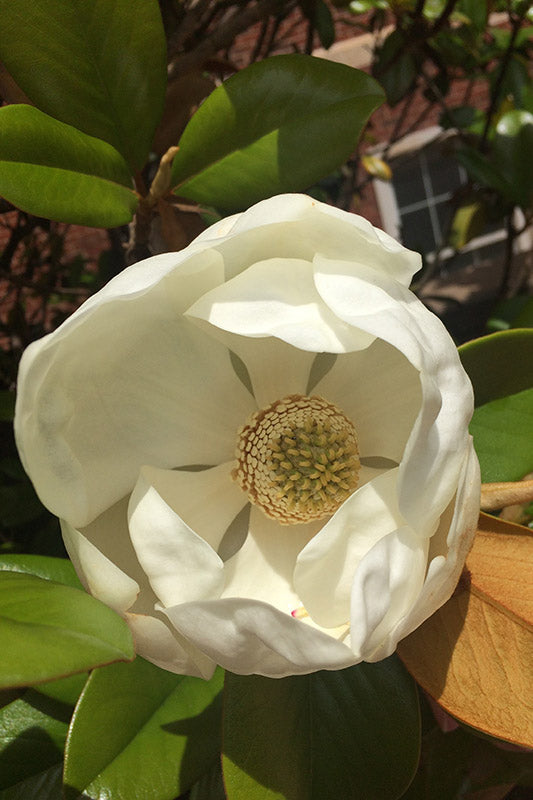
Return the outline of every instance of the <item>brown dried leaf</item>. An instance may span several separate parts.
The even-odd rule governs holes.
[[[481,514],[477,534],[460,583],[452,598],[416,631],[400,643],[398,653],[415,679],[448,712],[461,721],[488,734],[528,747],[533,746],[533,534],[523,527]]]

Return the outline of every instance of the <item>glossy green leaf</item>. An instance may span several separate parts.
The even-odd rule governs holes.
[[[531,170],[527,168],[533,149],[533,114],[523,110],[513,110],[503,115],[496,126],[496,133],[493,141],[494,149],[494,158],[501,173],[505,177],[507,184],[506,196],[513,202],[525,208],[530,207],[533,200],[533,186]]]
[[[28,574],[80,589],[82,585],[77,576],[71,562],[67,559],[31,554],[0,554],[0,571],[9,571]]]
[[[86,135],[72,127],[60,122],[30,106],[19,104],[0,108],[0,195],[29,213],[61,221],[94,226],[111,227],[127,223],[131,219],[138,202],[127,165],[119,153],[107,143]]]
[[[490,402],[477,408],[472,419],[470,426],[481,468],[482,482],[517,481],[533,471],[533,388],[519,393]]]
[[[243,677],[227,674],[225,686],[223,757],[224,780],[229,800],[337,800],[341,798],[363,798],[367,800],[394,800],[402,795],[417,768],[420,742],[420,722],[416,686],[395,656],[375,664],[363,664],[337,672],[324,672],[275,680],[256,676]]]
[[[5,790],[30,779],[36,781],[46,780],[47,773],[50,769],[62,764],[64,745],[76,698],[72,692],[72,679],[67,679],[66,685],[61,681],[56,682],[50,694],[46,694],[34,687],[24,691],[23,695],[0,708],[0,789]],[[81,676],[76,688],[82,689],[85,677]],[[26,797],[33,796],[28,793]]]
[[[133,658],[133,647],[130,632],[122,618],[109,608],[82,591],[31,575],[4,570],[0,575],[0,624],[2,647],[2,657],[0,663],[0,686],[5,687],[27,685],[69,675],[111,662]]]
[[[52,766],[40,773],[31,776],[11,787],[4,790],[0,790],[0,800],[29,800],[29,798],[35,798],[39,800],[62,800],[61,790],[62,784],[62,770],[63,766],[62,761]]]
[[[476,406],[531,388],[533,384],[531,365],[533,361],[533,329],[515,329],[498,332],[469,342],[458,348],[461,360],[474,386],[475,400]]]
[[[172,182],[177,194],[227,211],[241,209],[261,199],[281,192],[305,189],[337,168],[351,153],[370,114],[384,99],[381,88],[374,80],[362,72],[343,65],[303,55],[281,55],[256,63],[227,80],[208,97],[190,121],[179,143],[180,149],[173,162]]]
[[[220,750],[220,692],[222,685],[222,673],[218,670],[210,681],[176,675],[160,669],[138,657],[131,664],[116,664],[94,672],[87,683],[74,714],[66,748],[65,784],[68,797],[119,800],[134,798],[138,800],[171,800],[187,789],[211,767]]]
[[[0,58],[21,88],[36,106],[52,116],[110,144],[123,155],[133,170],[143,165],[149,150],[156,125],[162,112],[166,82],[166,46],[159,8],[156,0],[93,0],[89,3],[82,0],[15,0],[0,0],[0,15],[2,22],[0,37]]]

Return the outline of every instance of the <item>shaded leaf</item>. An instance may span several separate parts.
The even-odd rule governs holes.
[[[533,329],[513,329],[492,334],[469,342],[459,348],[459,352],[463,365],[469,376],[474,388],[476,406],[532,388],[531,370],[526,368],[533,363]]]
[[[0,800],[27,800],[30,798],[38,798],[38,800],[62,800],[61,789],[62,791],[62,773],[63,765],[62,760],[57,764],[53,765],[44,771],[36,775],[31,776],[11,787],[4,790],[0,790]]]
[[[66,748],[65,784],[68,797],[116,800],[133,797],[137,800],[171,800],[187,789],[211,767],[220,750],[220,693],[223,675],[219,670],[210,681],[177,675],[161,669],[138,657],[130,664],[115,664],[93,672],[86,685],[74,714]]]
[[[43,787],[49,783],[58,786],[52,776],[56,768],[62,766],[64,745],[74,704],[86,678],[82,675],[47,684],[41,692],[41,687],[27,689],[21,696],[0,708],[0,790],[12,790],[8,797],[20,795],[24,800],[29,797],[41,797],[41,794],[31,794],[30,789]],[[5,796],[0,791],[0,799]],[[28,794],[22,795],[24,789]]]
[[[256,63],[229,79],[210,95],[189,122],[179,143],[180,149],[173,162],[173,186],[176,194],[225,210],[241,209],[263,198],[282,192],[304,189],[330,173],[350,155],[370,114],[384,99],[380,86],[365,73],[343,65],[303,55],[281,55]]]
[[[523,110],[513,110],[503,115],[496,126],[496,132],[493,142],[495,160],[499,167],[501,174],[505,176],[508,186],[506,196],[510,201],[525,208],[530,207],[533,200],[533,192],[532,171],[528,167],[533,149],[533,114]]]
[[[2,633],[2,659],[0,665],[0,686],[5,687],[27,685],[85,671],[95,666],[118,660],[130,659],[134,656],[131,636],[125,622],[112,610],[82,591],[31,575],[4,570],[0,575],[0,626]]]
[[[416,79],[417,73],[415,60],[407,48],[404,35],[396,28],[387,37],[377,54],[377,59],[374,74],[384,88],[389,105],[394,106],[403,98]]]
[[[275,679],[227,674],[225,685],[223,756],[224,783],[230,800],[333,800],[337,798],[360,797],[366,800],[393,800],[401,795],[413,776],[418,760],[420,737],[420,722],[416,689],[394,656],[375,664],[361,664],[345,670]]]
[[[21,209],[35,215],[66,222],[105,227],[111,227],[127,223],[131,219],[137,204],[137,197],[132,188],[132,179],[124,159],[111,145],[82,133],[74,128],[58,121],[30,106],[19,104],[0,108],[0,194]]]
[[[34,0],[0,0],[2,27],[0,38],[0,57],[20,87],[35,105],[50,115],[110,144],[124,156],[133,170],[142,166],[148,154],[154,130],[162,111],[166,81],[166,46],[159,8],[156,0],[94,0],[90,3],[80,1],[48,0],[39,3]]]
[[[411,673],[427,692],[447,711],[461,721],[488,734],[525,746],[533,747],[533,707],[531,689],[531,676],[533,668],[533,534],[524,528],[481,514],[478,532],[466,563],[466,570],[455,593],[449,601],[412,634],[399,644],[398,653]]]

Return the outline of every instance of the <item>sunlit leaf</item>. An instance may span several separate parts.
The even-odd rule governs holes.
[[[123,155],[133,169],[141,167],[147,157],[155,127],[162,111],[166,81],[166,45],[158,3],[154,0],[93,0],[89,3],[76,0],[47,0],[43,3],[32,0],[0,0],[2,26],[0,34],[0,58],[19,85],[35,105],[48,114],[110,144]]]
[[[361,158],[361,163],[364,169],[372,176],[385,181],[390,181],[392,178],[392,171],[388,163],[379,157],[371,155],[366,155]]]
[[[220,693],[223,675],[219,670],[210,681],[178,675],[158,668],[138,657],[130,664],[115,664],[93,672],[76,708],[68,738],[66,753],[65,782],[68,796],[112,800],[125,798],[139,800],[170,800],[186,790],[212,766],[220,750]]]
[[[227,80],[208,97],[190,121],[179,143],[180,148],[173,162],[173,182],[176,194],[225,210],[237,210],[276,193],[305,189],[337,168],[351,153],[370,114],[384,99],[380,86],[365,73],[343,65],[303,55],[281,55],[256,63]]]
[[[30,106],[19,104],[0,108],[0,194],[19,208],[35,215],[66,222],[105,227],[111,227],[127,223],[131,219],[138,202],[132,187],[132,180],[128,167],[120,154],[111,145],[82,133],[69,125],[60,122]]]
[[[400,642],[398,652],[411,673],[429,694],[434,697],[445,710],[470,726],[489,734],[524,746],[533,747],[533,716],[531,712],[531,678],[533,667],[533,534],[524,528],[481,514],[478,532],[466,563],[466,571],[453,597],[409,637]]]
[[[67,559],[53,557],[33,554],[0,554],[0,571],[9,571],[23,573],[32,575],[76,588],[82,588],[82,585],[77,576],[71,562]]]
[[[229,800],[329,800],[335,798],[364,798],[368,800],[391,800],[400,796],[411,780],[418,762],[420,727],[416,688],[394,657],[374,664],[362,664],[345,670],[277,679],[226,674],[224,711],[223,760],[224,781]]]
[[[482,233],[486,222],[486,215],[484,205],[479,202],[469,202],[456,209],[451,225],[449,236],[449,245],[454,248],[459,249],[463,247],[474,238]]]
[[[474,386],[475,400],[476,406],[532,388],[533,382],[532,372],[530,367],[533,362],[533,329],[515,329],[498,332],[475,340],[459,347],[459,353],[463,364]]]
[[[134,657],[131,636],[125,622],[112,610],[80,590],[19,572],[3,571],[0,575],[0,623],[2,646],[2,657],[0,661],[0,687],[27,685],[85,671],[95,666]]]
[[[470,426],[481,467],[481,474],[483,482],[516,481],[533,471],[533,388],[490,402],[476,409]]]

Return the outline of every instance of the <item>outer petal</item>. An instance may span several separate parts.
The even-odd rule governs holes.
[[[102,553],[95,545],[80,532],[62,520],[61,529],[66,549],[80,579],[87,591],[102,602],[109,606],[119,613],[123,613],[134,604],[140,591],[139,584]]]
[[[262,602],[237,598],[226,598],[215,601],[208,601],[182,604],[165,610],[167,616],[178,631],[219,664],[237,674],[257,674],[269,677],[283,677],[296,674],[305,674],[322,669],[331,670],[343,669],[357,662],[349,647],[328,635]]]
[[[350,418],[356,429],[361,457],[379,456],[391,459],[397,462],[401,460],[407,441],[420,409],[422,395],[419,373],[407,359],[396,348],[381,340],[377,340],[366,350],[339,355],[331,370],[315,387],[314,392],[334,403]]]
[[[311,263],[301,259],[271,258],[255,263],[243,272],[203,295],[187,310],[189,315],[203,319],[223,330],[252,337],[274,336],[302,350],[340,353],[367,347],[375,338],[348,325],[333,314],[321,300],[314,284]]]
[[[312,259],[317,252],[329,257],[370,265],[377,271],[390,275],[407,286],[421,266],[420,255],[406,249],[387,234],[373,226],[363,218],[317,201],[302,194],[284,194],[258,203],[242,214],[236,215],[213,225],[196,240],[217,249],[223,254],[226,265],[226,279],[231,278],[253,263],[270,257]]]
[[[351,596],[353,579],[360,563],[377,542],[404,525],[396,501],[398,469],[391,469],[360,488],[350,497],[299,554],[294,574],[294,584],[304,606],[315,622],[324,627],[334,627],[349,622]],[[381,568],[386,569],[385,562]]]
[[[442,516],[438,529],[431,539],[428,557],[429,564],[423,585],[419,594],[408,613],[390,633],[383,646],[386,651],[418,627],[450,598],[456,586],[475,535],[479,513],[480,497],[480,484],[479,463],[470,439],[459,479],[457,493]],[[376,659],[384,657],[377,650]]]
[[[405,526],[380,539],[361,561],[355,573],[351,596],[350,631],[352,648],[356,656],[366,661],[378,660],[391,654],[395,648],[387,635],[412,607],[423,583],[427,561],[428,541],[420,538],[413,530]],[[390,649],[385,651],[383,644],[384,639],[391,643]],[[379,648],[381,654],[377,660],[374,655]]]
[[[125,618],[130,628],[134,638],[136,653],[163,669],[180,674],[190,675],[208,680],[213,674],[216,664],[169,627],[168,621],[158,618],[157,613],[145,614],[126,612]]]
[[[326,303],[340,318],[392,344],[419,370],[422,390],[422,406],[407,444],[400,469],[399,488],[399,505],[406,522],[414,529],[431,536],[439,518],[454,494],[468,442],[468,424],[473,408],[472,388],[460,362],[456,348],[441,322],[422,305],[414,295],[398,283],[367,268],[359,268],[355,275],[352,264],[317,258],[315,279],[318,290]]]
[[[144,291],[118,299],[104,290],[100,303],[97,296],[54,333],[29,347],[23,359],[20,373],[16,423],[17,440],[25,466],[47,508],[77,527],[83,526],[132,489],[140,466],[148,462],[165,468],[188,464],[215,464],[232,458],[237,428],[257,406],[233,371],[226,348],[178,314],[182,291],[187,297],[217,280],[221,267],[218,256],[206,251],[199,260],[204,266],[191,275],[183,277],[174,273]]]

